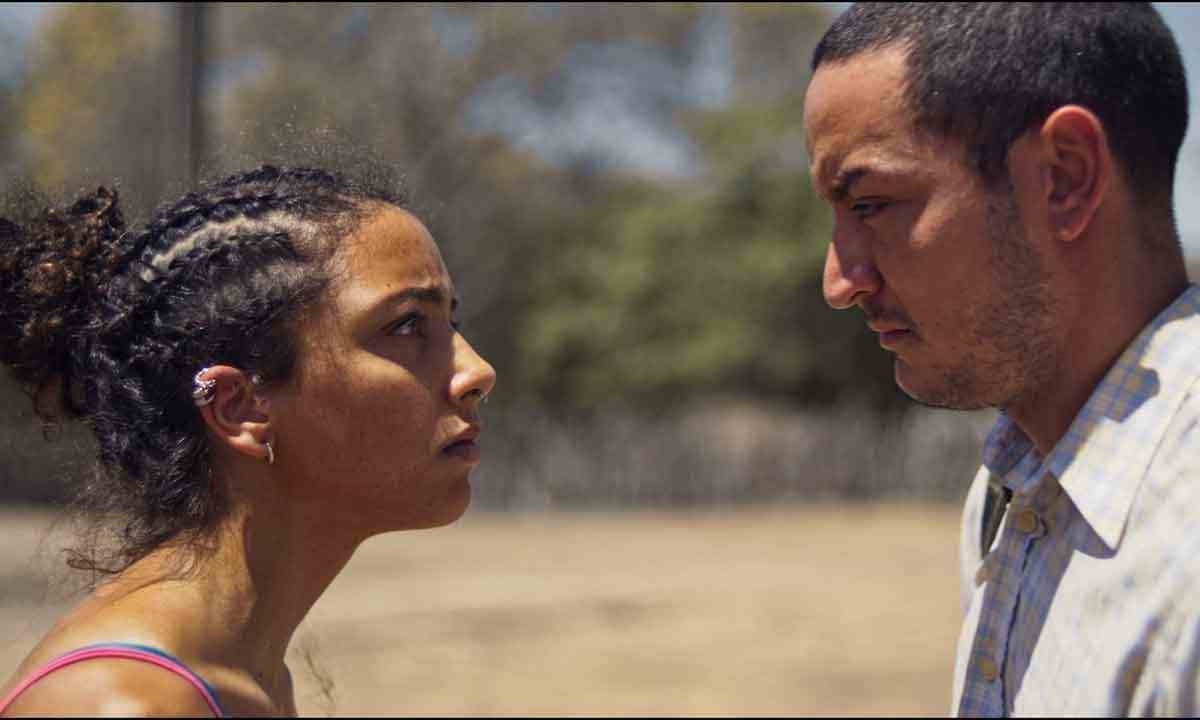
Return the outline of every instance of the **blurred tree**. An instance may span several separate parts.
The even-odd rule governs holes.
[[[742,4],[727,6],[733,70],[732,102],[717,108],[680,112],[680,129],[693,141],[700,171],[686,183],[665,184],[639,180],[611,183],[612,190],[540,250],[536,297],[521,326],[522,384],[537,388],[545,399],[584,408],[618,398],[646,407],[666,407],[697,392],[770,395],[811,404],[853,399],[893,408],[902,400],[892,384],[890,360],[855,316],[829,312],[820,293],[820,270],[830,229],[828,211],[821,207],[810,186],[801,117],[811,50],[826,22],[822,8],[804,4]]]
[[[618,396],[646,407],[667,407],[697,391],[773,395],[813,404],[856,397],[888,405],[898,397],[892,388],[890,362],[855,317],[830,314],[821,297],[820,276],[829,229],[828,214],[811,191],[799,125],[802,97],[795,93],[775,102],[696,112],[688,123],[706,167],[701,181],[674,188],[636,180],[619,185],[602,205],[593,207],[539,257],[535,294],[543,300],[530,307],[521,333],[526,383],[540,389],[545,396],[586,408]]]
[[[23,63],[14,50],[18,45],[15,29],[0,23],[0,67],[7,68],[8,72],[0,72],[0,182],[19,171],[20,162],[17,157],[18,133],[21,126],[16,114],[17,110],[15,95],[22,79],[21,67]]]
[[[830,21],[829,9],[817,3],[736,3],[728,6],[730,12],[733,56],[734,84],[737,102],[751,104],[772,103],[786,97],[802,96],[807,86],[809,76],[808,69],[813,48]]]
[[[173,77],[164,59],[171,49],[164,41],[158,10],[119,4],[79,4],[56,5],[29,46],[28,73],[18,100],[23,128],[28,138],[30,172],[40,185],[54,193],[73,192],[84,186],[117,181],[130,208],[145,212],[166,183],[183,179],[172,129],[175,110],[170,102]]]

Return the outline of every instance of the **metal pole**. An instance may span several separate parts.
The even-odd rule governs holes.
[[[207,61],[207,38],[209,3],[201,2],[184,2],[178,4],[179,36],[179,60],[178,105],[181,120],[180,135],[189,186],[194,187],[199,180],[201,163],[204,157],[206,130],[204,113],[205,73]]]

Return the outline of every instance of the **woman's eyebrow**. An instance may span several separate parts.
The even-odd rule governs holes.
[[[388,305],[392,305],[411,300],[439,305],[444,304],[450,293],[441,286],[430,286],[428,287],[410,287],[390,294],[377,301],[373,306],[377,308]],[[452,311],[458,308],[459,301],[457,296],[451,296],[450,301],[450,307]]]

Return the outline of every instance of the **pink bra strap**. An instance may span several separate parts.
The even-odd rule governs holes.
[[[224,713],[212,689],[205,681],[176,659],[156,649],[142,646],[122,644],[111,644],[85,647],[65,654],[44,665],[21,681],[13,690],[0,700],[0,713],[4,712],[19,696],[34,684],[48,675],[66,666],[89,659],[112,658],[137,660],[151,664],[173,673],[189,682],[201,695],[215,717],[225,717]]]

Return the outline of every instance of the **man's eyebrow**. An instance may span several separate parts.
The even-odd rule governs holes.
[[[855,168],[840,170],[831,184],[830,191],[831,198],[836,202],[840,202],[846,199],[849,195],[855,183],[870,173],[870,169],[865,167],[859,167]]]

